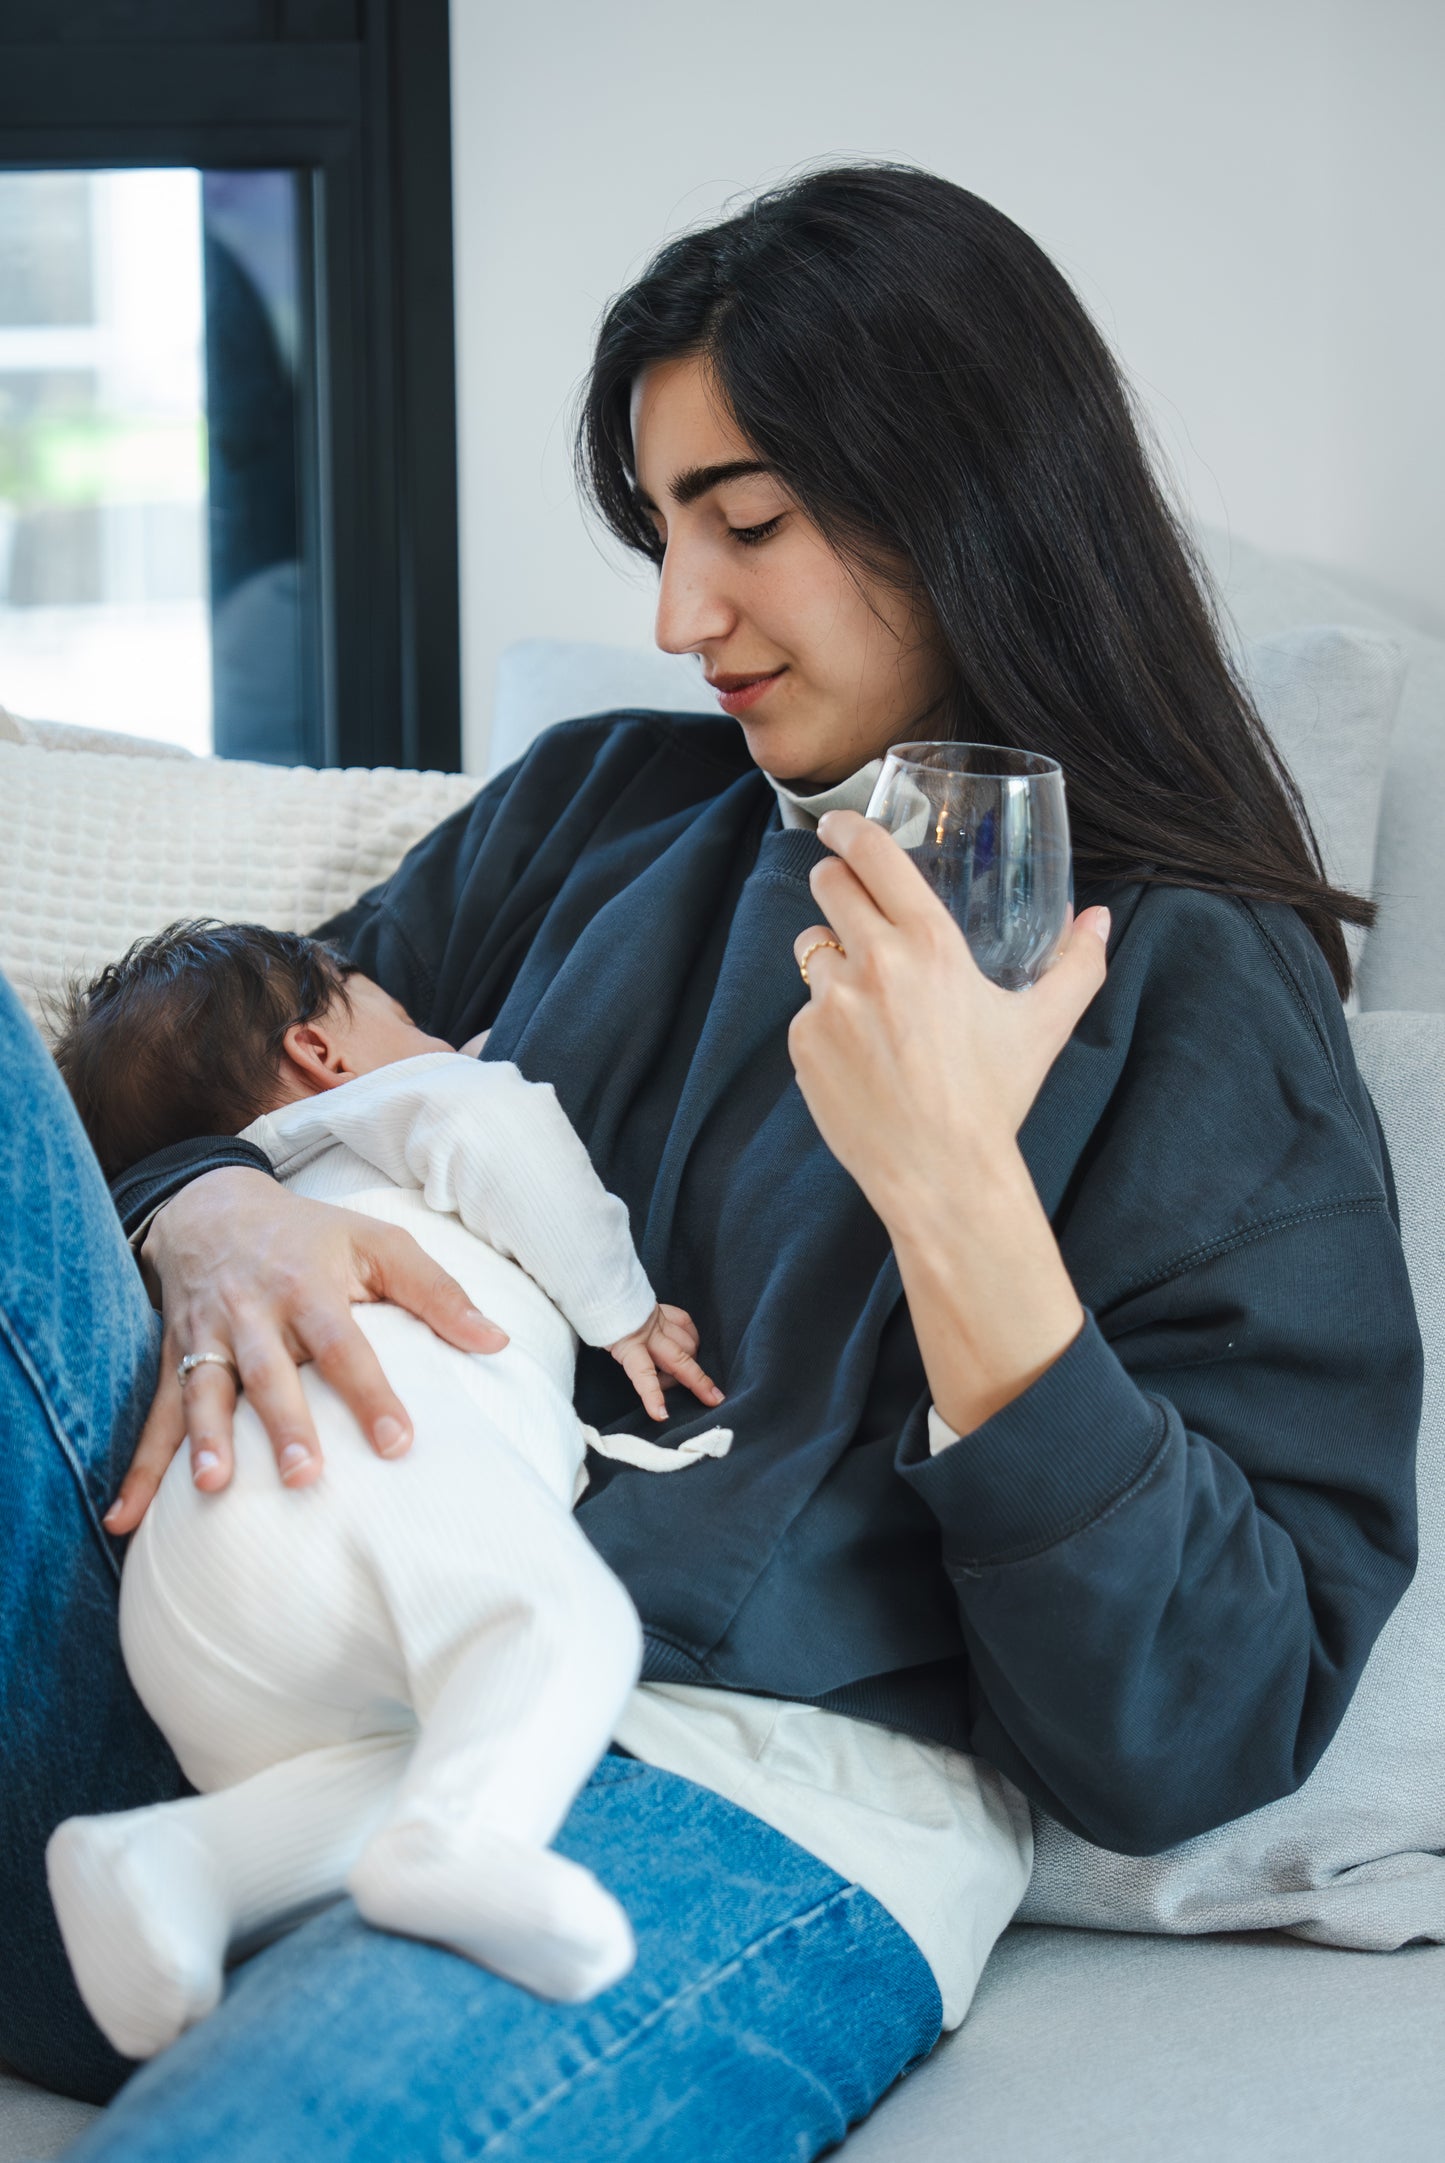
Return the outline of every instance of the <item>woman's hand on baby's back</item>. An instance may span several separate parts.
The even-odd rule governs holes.
[[[659,1370],[687,1387],[703,1403],[711,1407],[722,1402],[724,1393],[699,1365],[696,1356],[700,1339],[695,1325],[686,1310],[660,1303],[642,1327],[608,1347],[627,1373],[643,1405],[655,1420],[664,1420],[668,1415]]]
[[[233,1474],[232,1421],[240,1383],[269,1435],[283,1482],[294,1487],[310,1485],[322,1472],[321,1452],[297,1368],[310,1361],[350,1407],[378,1454],[398,1456],[411,1445],[412,1424],[351,1312],[353,1302],[388,1301],[417,1315],[444,1339],[467,1351],[495,1352],[507,1342],[505,1333],[476,1311],[464,1291],[405,1231],[368,1217],[289,1193],[261,1172],[232,1166],[202,1175],[166,1204],[151,1225],[142,1250],[143,1267],[160,1289],[164,1336],[158,1386],[133,1460],[105,1522],[112,1533],[129,1533],[139,1523],[173,1457],[188,1437],[195,1485],[208,1492],[224,1488]],[[191,1369],[183,1389],[176,1372],[184,1356],[221,1355]]]

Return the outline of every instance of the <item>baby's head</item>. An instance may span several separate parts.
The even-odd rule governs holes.
[[[321,941],[255,926],[181,922],[133,946],[123,958],[69,995],[55,1049],[56,1059],[102,1167],[112,1177],[158,1149],[196,1137],[238,1133],[263,1113],[403,1059],[452,1048],[418,1029],[398,1004]]]

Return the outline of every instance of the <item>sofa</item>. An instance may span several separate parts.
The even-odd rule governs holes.
[[[1293,2163],[1438,2163],[1445,2151],[1445,890],[1438,828],[1445,811],[1445,644],[1403,607],[1307,565],[1209,535],[1204,543],[1261,696],[1337,870],[1380,897],[1380,923],[1362,942],[1352,1034],[1390,1142],[1428,1368],[1420,1479],[1422,1563],[1416,1585],[1371,1660],[1355,1717],[1300,1795],[1155,1863],[1104,1857],[1040,1820],[1035,1888],[988,1963],[968,2019],[845,2143],[853,2163]],[[41,1019],[59,979],[179,912],[252,913],[304,927],[359,890],[477,784],[458,776],[308,775],[183,760],[162,748],[18,722],[0,715],[0,959]],[[492,767],[503,764],[552,718],[619,704],[698,707],[697,679],[664,657],[527,643],[503,657]],[[59,2155],[92,2114],[86,2106],[44,2094],[0,2071],[0,2163]],[[294,835],[315,828],[319,808],[327,815],[327,846],[299,860]]]

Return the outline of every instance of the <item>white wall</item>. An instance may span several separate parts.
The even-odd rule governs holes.
[[[989,198],[1031,232],[1068,273],[1125,360],[1195,511],[1247,539],[1363,572],[1445,625],[1445,284],[1445,8],[1434,0],[759,0],[452,0],[467,763],[483,766],[497,652],[525,635],[644,642],[650,629],[650,572],[620,572],[583,522],[570,481],[567,417],[600,308],[668,232],[713,216],[731,198],[821,157],[880,154],[930,166]]]

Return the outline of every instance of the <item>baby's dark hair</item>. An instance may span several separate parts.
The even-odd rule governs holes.
[[[54,1055],[102,1167],[112,1177],[160,1148],[198,1137],[235,1134],[275,1104],[284,1037],[290,1025],[311,1021],[338,1001],[347,1002],[348,963],[321,941],[256,925],[197,920],[178,922],[134,945],[86,986],[72,985],[60,1016]]]

